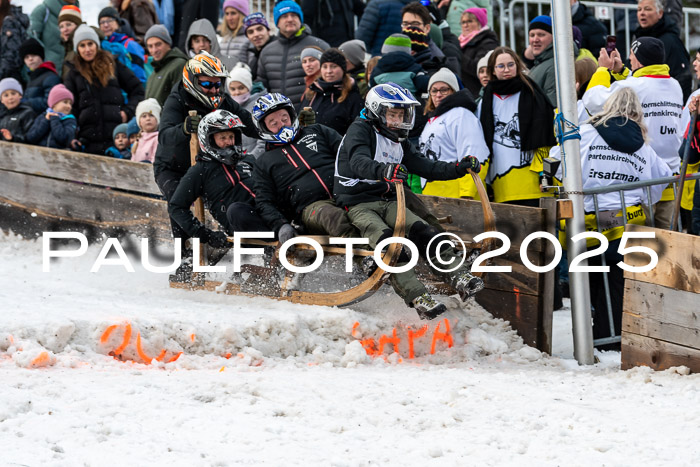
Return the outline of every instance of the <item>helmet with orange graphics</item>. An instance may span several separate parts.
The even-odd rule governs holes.
[[[225,90],[225,81],[227,77],[227,71],[220,59],[204,51],[187,61],[183,69],[183,84],[186,90],[193,96],[208,107],[214,109],[218,108],[223,98]],[[217,80],[211,80],[207,78],[220,78]]]

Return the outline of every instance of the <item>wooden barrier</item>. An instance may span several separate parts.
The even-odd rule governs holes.
[[[622,325],[622,369],[643,365],[659,370],[682,365],[687,366],[693,372],[700,372],[700,237],[664,230],[632,225],[627,225],[628,232],[654,231],[657,239],[635,240],[628,242],[630,247],[642,245],[651,248],[657,252],[659,259],[658,266],[646,273],[635,273],[625,272],[625,289]],[[625,255],[625,263],[637,266],[648,264],[648,256],[643,254]]]

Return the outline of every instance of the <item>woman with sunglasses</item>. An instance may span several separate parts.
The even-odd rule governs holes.
[[[96,31],[84,23],[76,29],[73,36],[74,49],[76,53],[73,62],[64,79],[64,83],[75,99],[72,111],[78,122],[78,138],[82,144],[85,152],[102,155],[112,144],[112,133],[116,126],[126,122],[134,116],[137,104],[144,99],[144,89],[139,80],[129,68],[114,59],[112,55],[100,48],[100,41]]]
[[[458,77],[447,68],[441,68],[429,81],[429,97],[423,113],[429,117],[420,137],[419,150],[428,158],[435,161],[457,162],[466,156],[476,156],[482,165],[486,163],[489,155],[479,120],[475,114],[477,105],[467,89],[459,90]],[[423,182],[422,194],[458,198],[478,198],[475,185],[470,175],[455,180]],[[480,176],[485,177],[487,170],[481,170]]]
[[[525,69],[518,55],[509,47],[497,47],[490,56],[487,69],[488,73],[492,77],[485,89],[478,111],[486,143],[491,153],[487,178],[493,189],[495,201],[530,206],[539,206],[539,198],[552,195],[540,192],[540,173],[542,169],[542,159],[547,157],[550,147],[556,144],[553,128],[553,109],[541,88],[524,74]]]

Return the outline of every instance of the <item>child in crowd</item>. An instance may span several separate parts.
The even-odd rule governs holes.
[[[77,121],[71,113],[74,100],[73,94],[62,84],[58,84],[50,90],[48,97],[48,102],[49,108],[44,112],[37,116],[26,136],[26,142],[46,147],[61,149],[71,149],[71,144],[75,140],[77,128]]]
[[[132,154],[136,150],[135,144],[139,141],[140,133],[140,129],[138,125],[135,115],[127,124],[127,132],[126,132],[130,149]]]
[[[110,147],[105,151],[105,155],[119,159],[131,159],[131,154],[129,140],[127,133],[128,126],[125,122],[116,126],[113,132],[113,139],[114,145]]]
[[[35,113],[29,105],[21,101],[23,95],[23,91],[19,81],[13,78],[6,78],[0,81],[0,102],[4,105],[7,110],[0,120],[0,135],[4,141],[25,142],[26,135],[32,125],[35,117]]]
[[[160,120],[161,107],[155,98],[150,98],[144,100],[139,103],[136,109],[136,116],[138,124],[141,130],[141,134],[138,142],[133,151],[132,161],[141,162],[153,163],[158,145],[158,127]]]
[[[61,82],[56,70],[54,63],[50,61],[44,61],[44,48],[38,40],[31,38],[22,43],[19,49],[20,55],[28,71],[29,79],[22,100],[30,105],[36,114],[41,114],[46,110],[48,95],[52,88]]]

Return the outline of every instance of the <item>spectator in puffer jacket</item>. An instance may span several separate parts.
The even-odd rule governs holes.
[[[253,79],[257,79],[258,60],[263,48],[278,38],[270,33],[269,25],[264,15],[260,11],[247,16],[244,20],[244,33],[250,43],[247,50],[246,62],[251,69]]]
[[[145,98],[155,98],[162,106],[173,87],[182,80],[182,70],[187,60],[186,55],[177,48],[172,48],[172,39],[164,25],[156,24],[149,29],[145,36],[146,43],[149,53],[153,58],[151,64],[154,70],[149,77],[146,86]]]
[[[395,33],[401,32],[401,11],[404,6],[410,3],[413,0],[373,0],[367,5],[355,34],[355,38],[363,41],[366,45],[368,50],[371,55],[379,55],[385,39]]]
[[[141,83],[146,83],[147,77],[145,72],[144,63],[145,52],[143,48],[136,40],[133,35],[129,35],[118,31],[121,24],[119,14],[115,8],[107,7],[102,10],[99,14],[99,27],[104,35],[106,42],[122,44],[129,54],[131,62],[131,71],[134,73]]]
[[[258,63],[258,70],[257,77],[270,92],[283,94],[291,100],[298,110],[306,85],[304,78],[305,74],[301,64],[300,54],[303,49],[314,44],[324,50],[330,47],[326,42],[311,35],[303,25],[303,14],[298,4],[290,0],[286,0],[276,4],[274,10],[274,19],[279,31],[278,40],[265,47],[261,53]]]
[[[244,19],[249,13],[249,7],[248,0],[226,0],[223,5],[224,20],[220,25],[220,30],[221,38],[219,42],[223,63],[229,70],[237,63],[241,61],[247,62],[247,50],[249,42],[245,34],[245,28],[243,27]]]
[[[139,103],[136,109],[136,117],[141,133],[138,143],[132,154],[132,161],[141,162],[153,163],[158,145],[158,127],[160,120],[161,107],[156,99],[150,98]]]
[[[29,104],[37,114],[44,112],[47,106],[47,101],[49,93],[54,86],[60,83],[60,79],[57,74],[53,62],[44,62],[44,49],[36,39],[31,38],[20,45],[20,55],[29,72],[29,81],[25,89],[22,101]]]
[[[6,78],[0,81],[0,102],[7,108],[6,112],[0,120],[0,135],[4,141],[25,142],[25,138],[35,118],[35,113],[29,105],[21,102],[23,92],[19,81],[13,78]]]
[[[74,98],[71,92],[62,84],[58,84],[51,89],[48,98],[48,102],[49,108],[36,117],[33,124],[26,137],[28,143],[46,147],[61,149],[71,149],[71,145],[75,140],[77,128],[77,122],[74,116],[71,114]]]
[[[2,0],[0,3],[0,79],[11,77],[21,81],[22,77],[20,73],[22,66],[22,59],[19,55],[19,46],[27,37],[27,32],[30,23],[27,15],[22,12],[22,7],[10,4],[10,0]]]
[[[58,16],[62,9],[66,5],[74,5],[78,7],[81,5],[78,0],[44,0],[41,4],[34,8],[31,14],[31,25],[29,35],[39,40],[45,46],[45,60],[53,62],[57,70],[62,69],[64,57],[64,49],[61,43],[58,25]]]
[[[127,135],[128,128],[128,124],[124,123],[116,126],[113,132],[113,146],[111,146],[105,151],[105,155],[119,159],[123,159],[127,160],[131,159],[132,155],[129,142],[129,139]]]

